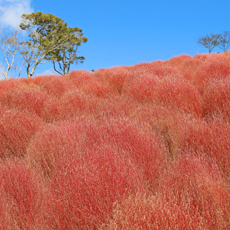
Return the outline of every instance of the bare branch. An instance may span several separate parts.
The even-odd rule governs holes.
[[[220,49],[221,49],[225,52],[229,49],[230,45],[230,31],[223,31],[221,34],[220,43],[219,45]]]
[[[212,33],[209,35],[204,36],[206,37],[199,38],[197,43],[200,45],[202,45],[209,50],[209,53],[211,53],[211,52],[214,48],[220,44],[220,41],[221,35],[217,34],[212,34]]]
[[[24,66],[24,62],[20,62],[22,61],[20,59],[16,59],[18,56],[20,48],[20,34],[21,32],[16,30],[12,30],[7,32],[0,31],[0,50],[3,52],[4,60],[6,64],[5,69],[3,73],[5,79],[7,79],[10,70],[19,71],[20,74],[22,70],[20,68]]]

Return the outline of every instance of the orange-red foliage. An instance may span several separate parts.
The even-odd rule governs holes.
[[[73,71],[64,76],[40,76],[33,78],[12,79],[0,81],[0,229],[137,229],[230,229],[230,93],[230,56],[228,51],[223,54],[182,55],[169,60],[103,69],[92,72],[84,71]]]
[[[0,97],[0,103],[4,106],[9,109],[16,109],[22,111],[26,111],[39,115],[41,114],[45,101],[52,100],[51,96],[44,92],[41,92],[37,87],[31,86],[32,87],[23,85],[22,87],[15,87],[4,92]]]
[[[2,207],[0,213],[0,229],[23,229],[27,230],[34,229],[45,229],[44,221],[43,198],[44,198],[43,194],[44,190],[41,184],[39,179],[28,165],[21,161],[7,161],[0,163],[0,193],[1,205]]]
[[[162,178],[162,183],[159,190],[159,197],[162,196],[162,200],[182,208],[188,208],[190,211],[190,217],[194,216],[192,219],[196,221],[196,216],[200,215],[208,229],[228,229],[230,226],[229,220],[230,216],[229,210],[230,206],[230,194],[227,186],[223,180],[219,171],[218,167],[213,160],[206,158],[187,155],[184,152],[182,156],[179,157],[167,171]]]
[[[189,121],[187,118],[187,122],[181,123],[180,131],[178,132],[180,136],[180,147],[181,151],[189,151],[195,154],[200,156],[204,155],[209,158],[216,161],[220,169],[224,174],[229,181],[230,177],[230,157],[229,153],[230,145],[230,126],[220,121],[217,121],[208,123],[200,121],[195,121],[197,120]]]
[[[222,79],[229,78],[230,72],[230,59],[228,56],[215,54],[216,55],[210,56],[201,64],[197,70],[196,77],[195,81],[196,81],[197,86],[198,86],[201,93],[202,93],[205,86],[205,83],[209,82],[210,80],[217,79],[221,80]]]
[[[202,104],[203,108],[203,116],[206,118],[218,118],[229,122],[230,120],[230,76],[229,78],[221,80],[217,80],[209,81],[209,83],[205,85],[203,96]]]
[[[200,117],[202,113],[201,102],[200,96],[196,88],[188,81],[180,79],[173,79],[169,78],[162,80],[155,76],[149,75],[151,74],[147,74],[140,77],[135,77],[130,80],[125,86],[123,92],[123,96],[131,97],[141,103],[151,103],[163,105],[168,107],[173,110],[180,110],[186,113],[188,113],[198,117]]]
[[[49,209],[50,209],[50,220],[49,224],[51,229],[56,229],[59,227],[62,229],[96,229],[108,219],[111,215],[114,202],[122,200],[130,195],[142,192],[144,188],[142,180],[141,172],[128,156],[116,152],[116,150],[111,146],[105,144],[84,153],[72,154],[61,160],[55,169],[55,173],[50,185],[51,187],[53,196],[51,197]]]
[[[183,78],[180,71],[177,67],[172,66],[168,66],[164,63],[160,61],[156,61],[158,62],[148,63],[144,63],[135,65],[129,68],[130,72],[131,71],[130,75],[132,76],[136,76],[136,77],[144,75],[158,76],[161,79],[170,78],[172,79],[177,78],[175,79],[181,78],[179,79]]]
[[[0,119],[2,117],[5,111],[5,109],[0,103]]]
[[[39,76],[35,78],[34,77],[31,81],[35,84],[38,85],[41,90],[52,96],[59,98],[66,92],[67,92],[70,90],[74,89],[74,87],[70,81],[64,76],[65,77],[61,78],[57,76]]]
[[[150,230],[155,229],[159,230],[164,229],[176,229],[180,230],[189,229],[208,229],[205,219],[197,212],[191,212],[190,208],[185,206],[179,206],[173,202],[168,202],[164,200],[154,196],[150,197],[140,196],[133,197],[131,196],[122,202],[114,204],[113,215],[108,224],[103,224],[100,229],[105,230],[110,230],[125,229],[129,230],[136,229],[143,229]]]
[[[84,147],[85,137],[85,130],[89,127],[92,132],[93,126],[93,119],[81,117],[74,121],[69,121],[63,122],[59,124],[53,125],[46,125],[35,135],[27,149],[27,159],[30,164],[41,174],[46,177],[51,177],[56,166],[56,162],[60,159],[76,154]]]
[[[148,183],[149,189],[153,191],[156,187],[158,183],[158,179],[164,166],[165,161],[166,157],[166,152],[162,145],[162,141],[161,137],[154,132],[152,132],[150,127],[141,123],[137,123],[125,118],[119,119],[110,118],[112,119],[101,120],[97,123],[99,131],[99,135],[89,135],[96,141],[102,139],[101,143],[109,143],[115,145],[119,149],[125,150],[143,172],[146,179]]]
[[[6,111],[3,116],[3,117],[0,118],[0,158],[17,157],[21,157],[25,156],[26,150],[31,138],[43,123],[43,122],[38,116],[31,114],[27,113],[23,113],[18,111],[9,110],[11,111]]]
[[[0,97],[1,97],[3,93],[12,89],[15,87],[19,87],[20,85],[24,84],[23,82],[17,79],[9,79],[7,80],[1,80],[0,89]]]
[[[113,94],[112,90],[108,89],[107,87],[100,83],[100,81],[91,73],[87,71],[72,71],[66,76],[75,87],[80,90],[89,95],[95,96],[98,97],[102,97],[102,98],[111,96],[111,93],[113,96]]]
[[[93,76],[94,76],[100,80],[106,87],[110,88],[119,95],[120,95],[122,90],[125,79],[132,73],[127,69],[129,68],[124,66],[122,67],[117,67],[104,69],[100,69],[95,72],[94,72]]]
[[[99,103],[99,99],[93,96],[91,96],[77,89],[76,90],[67,92],[61,99],[57,100],[47,100],[45,103],[43,111],[42,116],[45,121],[50,122],[58,121],[68,119],[73,117],[77,117],[83,115],[89,115],[98,114],[96,113],[100,110]]]

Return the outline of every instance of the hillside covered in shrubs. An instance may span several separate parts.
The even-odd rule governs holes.
[[[33,78],[12,79],[0,81],[0,229],[48,230],[53,229],[111,229],[230,229],[230,52],[219,54],[206,54],[193,56],[185,55],[174,57],[169,60],[103,69],[93,72],[83,71],[73,71],[64,76],[38,76]]]

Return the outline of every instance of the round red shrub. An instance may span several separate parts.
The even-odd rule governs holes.
[[[156,101],[161,103],[161,104],[165,105],[173,110],[179,110],[192,115],[196,117],[200,117],[202,116],[202,112],[201,99],[199,94],[197,90],[194,85],[192,85],[189,81],[181,80],[175,80],[167,79],[169,80],[162,81],[159,85],[157,90]]]
[[[2,117],[6,109],[0,104],[0,119]]]
[[[94,79],[93,74],[88,71],[84,70],[75,70],[73,71],[72,71],[66,75],[66,78],[70,80],[74,86],[75,85],[76,87],[80,87],[84,85],[84,84],[88,84],[94,81]]]
[[[47,125],[36,134],[31,141],[27,149],[27,161],[35,168],[37,172],[46,177],[52,177],[54,168],[56,167],[56,163],[59,159],[67,157],[70,155],[75,154],[77,155],[80,150],[85,147],[84,143],[85,139],[85,131],[88,125],[93,130],[93,121],[88,118],[81,117],[72,121],[67,121],[57,124]]]
[[[143,188],[141,176],[141,172],[127,155],[118,154],[110,145],[102,145],[90,150],[86,153],[79,155],[73,155],[61,160],[55,170],[55,174],[50,185],[53,192],[53,195],[50,201],[51,203],[50,207],[51,211],[50,220],[49,224],[53,230],[59,226],[63,229],[96,229],[111,216],[114,202],[124,199],[130,195],[142,192]]]
[[[230,176],[230,157],[229,153],[230,139],[230,127],[226,123],[219,121],[214,121],[207,123],[202,121],[196,120],[191,120],[187,119],[180,123],[178,131],[179,139],[179,144],[181,151],[185,151],[185,152],[189,151],[198,156],[205,156],[217,162],[218,165],[221,171],[225,176],[225,178],[229,180]]]
[[[101,139],[101,143],[108,143],[118,147],[118,149],[125,150],[127,153],[142,170],[149,187],[149,190],[153,192],[156,188],[158,184],[158,179],[164,166],[165,161],[166,157],[166,152],[161,137],[156,134],[147,124],[142,123],[134,122],[129,119],[125,118],[111,118],[107,119],[102,119],[97,122],[99,132],[97,140]],[[97,135],[93,133],[89,129],[87,134],[88,136],[96,139]]]
[[[22,111],[28,111],[35,114],[40,115],[42,111],[45,101],[53,99],[48,94],[40,91],[39,89],[27,87],[22,87],[20,88],[14,88],[10,90],[5,92],[0,98],[0,103],[7,108],[12,109],[16,109]]]
[[[28,165],[21,161],[6,161],[0,163],[0,195],[3,206],[4,204],[4,209],[1,209],[1,218],[3,214],[5,219],[1,219],[1,227],[5,225],[6,229],[44,229],[45,225],[43,225],[44,221],[43,198],[44,198],[43,193],[44,191],[41,183],[39,179]]]
[[[121,67],[114,67],[112,68],[100,69],[95,72],[94,71],[94,76],[108,88],[109,88],[113,89],[119,96],[121,93],[122,89],[124,82],[124,81],[128,75],[132,73],[128,70],[128,67],[123,66]]]
[[[205,221],[208,228],[206,229],[225,229],[229,228],[229,221],[230,215],[229,211],[230,205],[230,194],[227,186],[223,179],[216,163],[210,159],[202,157],[195,157],[184,152],[173,164],[162,177],[162,182],[159,189],[159,196],[162,196],[162,200],[182,208],[188,208],[190,211],[192,219],[199,213]],[[186,225],[184,229],[188,229]]]
[[[205,86],[202,100],[203,112],[203,116],[206,118],[214,118],[216,117],[221,119],[225,121],[230,121],[230,81],[229,79],[225,79],[223,80],[217,80],[209,81]]]
[[[114,204],[113,215],[111,219],[106,223],[102,225],[100,229],[104,230],[129,229],[144,229],[148,230],[155,229],[207,229],[208,226],[205,221],[198,212],[195,214],[190,211],[189,208],[185,207],[178,206],[175,204],[169,204],[162,199],[162,200],[154,196],[154,197],[137,196],[135,197],[131,197],[121,202],[117,202]]]
[[[3,116],[0,120],[0,140],[1,138],[0,147],[0,157],[2,158],[13,157],[24,157],[25,155],[26,149],[32,137],[43,123],[41,119],[37,116],[32,114],[24,113],[17,111],[6,111]]]
[[[179,110],[197,117],[201,117],[202,113],[201,101],[200,96],[197,90],[194,85],[193,85],[188,81],[180,79],[168,79],[160,80],[158,77],[147,74],[149,75],[144,75],[140,77],[135,77],[125,84],[123,92],[124,97],[130,97],[141,103],[147,103],[160,104],[168,107],[174,110]]]
[[[203,88],[205,83],[211,80],[216,79],[224,79],[229,77],[230,73],[230,58],[224,55],[212,55],[208,57],[206,61],[201,64],[197,70],[196,79],[195,79],[201,93],[203,92]]]
[[[135,107],[135,108],[129,116],[132,120],[135,120],[143,122],[147,122],[152,128],[155,132],[160,133],[163,139],[165,145],[168,151],[168,160],[172,160],[177,157],[179,146],[179,141],[180,139],[178,135],[178,124],[182,121],[184,120],[184,115],[169,109],[161,105],[143,104],[145,105],[140,105]]]
[[[6,80],[1,80],[0,83],[0,97],[1,97],[3,93],[8,91],[16,87],[20,87],[19,86],[24,84],[23,82],[17,79],[8,79]]]
[[[103,97],[101,98],[108,97],[114,95],[114,92],[110,89],[105,86],[106,85],[101,84],[99,80],[94,76],[94,74],[87,71],[72,71],[65,77],[68,79],[70,79],[71,83],[76,86],[76,88],[81,90],[82,91],[86,94],[98,97]]]
[[[32,79],[32,81],[40,87],[42,91],[52,96],[59,98],[65,93],[69,91],[74,89],[74,86],[70,80],[66,78],[66,76],[39,76]]]
[[[73,117],[77,117],[83,115],[92,115],[96,113],[97,114],[100,110],[99,103],[99,99],[95,97],[91,96],[88,95],[78,90],[74,90],[74,91],[67,92],[60,100],[49,100],[45,102],[43,111],[41,115],[44,120],[48,122],[52,122],[57,121],[68,119]]]

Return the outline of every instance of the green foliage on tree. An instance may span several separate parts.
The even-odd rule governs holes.
[[[200,45],[202,45],[209,50],[209,53],[211,53],[211,52],[214,48],[220,44],[221,35],[219,34],[212,34],[212,33],[209,35],[207,35],[204,37],[199,38],[197,43]]]
[[[76,52],[77,48],[82,42],[86,42],[87,38],[83,37],[82,30],[76,27],[74,28],[68,28],[66,24],[62,19],[51,14],[44,14],[41,12],[36,12],[38,13],[24,14],[22,16],[22,23],[20,24],[20,28],[28,32],[29,40],[23,42],[24,48],[20,52],[27,64],[27,74],[30,78],[39,64],[47,62],[53,62],[64,63],[66,66],[66,63],[73,64],[77,58]],[[65,67],[63,73],[66,74],[70,69]],[[65,57],[71,53],[71,58],[67,58]]]
[[[53,66],[55,71],[62,75],[63,75],[67,74],[70,70],[70,65],[75,63],[76,65],[78,62],[82,63],[86,59],[82,56],[77,56],[78,47],[80,46],[82,42],[85,43],[89,40],[85,37],[83,37],[83,34],[81,29],[77,27],[73,27],[75,28],[69,28],[64,32],[65,34],[64,36],[70,37],[69,41],[62,45],[57,49],[49,53],[48,54],[45,59],[53,62]],[[56,67],[56,63],[58,64],[58,68]]]

